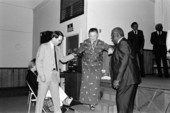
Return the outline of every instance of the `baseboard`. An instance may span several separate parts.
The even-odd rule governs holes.
[[[28,90],[29,92],[28,87],[8,87],[6,88],[0,88],[0,97],[7,97],[20,96],[24,96],[28,95]]]

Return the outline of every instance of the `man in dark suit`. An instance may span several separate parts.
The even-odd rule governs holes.
[[[153,45],[153,54],[155,55],[157,67],[158,67],[158,71],[159,77],[162,77],[161,62],[162,59],[164,72],[165,77],[169,78],[167,77],[169,77],[168,70],[167,62],[167,58],[166,54],[167,54],[166,42],[167,32],[165,31],[163,31],[163,27],[162,24],[157,24],[155,27],[156,31],[151,34],[151,42]]]
[[[141,81],[140,73],[138,64],[137,63],[136,57],[135,57],[127,39],[124,38],[124,33],[122,29],[118,27],[117,27],[113,29],[111,34],[112,40],[115,45],[114,51],[111,57],[110,66],[111,81],[113,86],[113,88],[117,90],[116,96],[116,100],[117,108],[118,113],[133,113],[134,103],[136,93],[138,86],[138,85]]]
[[[142,30],[138,30],[138,24],[137,22],[133,22],[131,25],[132,31],[131,30],[128,34],[128,39],[132,46],[132,49],[134,49],[134,53],[137,58],[138,58],[139,62],[140,69],[142,77],[146,76],[144,74],[144,60],[143,55],[144,41],[145,43],[143,32]]]

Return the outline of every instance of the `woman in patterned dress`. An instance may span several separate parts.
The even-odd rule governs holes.
[[[84,42],[80,44],[79,53],[81,53],[83,54],[82,59],[82,77],[80,93],[80,97],[79,99],[81,103],[84,103],[90,105],[90,109],[93,110],[95,109],[95,105],[97,105],[99,101],[100,93],[100,80],[102,76],[103,62],[103,51],[107,50],[109,49],[109,45],[98,39],[98,30],[95,28],[91,28],[89,31],[89,38],[85,40],[84,41]]]

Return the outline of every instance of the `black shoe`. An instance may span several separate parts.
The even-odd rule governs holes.
[[[69,108],[62,106],[61,109],[62,113],[64,113],[69,110]]]
[[[90,106],[90,110],[95,111],[95,105],[88,105]]]
[[[63,105],[61,108],[62,113],[64,113],[68,111],[74,111],[73,107],[72,109],[71,106],[69,106]]]
[[[169,76],[164,76],[167,78],[169,78]]]
[[[75,100],[73,99],[70,105],[71,106],[83,104],[78,100]]]

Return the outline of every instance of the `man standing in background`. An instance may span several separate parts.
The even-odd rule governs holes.
[[[145,39],[144,38],[143,32],[142,30],[138,30],[138,24],[137,22],[133,22],[131,25],[132,31],[131,30],[128,34],[128,39],[131,44],[132,48],[134,51],[135,56],[138,58],[139,64],[138,62],[140,69],[142,78],[143,77],[145,77],[144,68],[144,60],[143,51]]]
[[[161,59],[162,60],[164,72],[165,77],[169,78],[167,77],[169,77],[168,71],[167,60],[167,51],[166,44],[167,32],[162,30],[164,29],[163,28],[162,23],[161,25],[160,23],[155,26],[156,31],[151,34],[151,42],[153,45],[153,54],[155,55],[156,61],[157,66],[158,70],[159,77],[162,77],[161,63]]]

